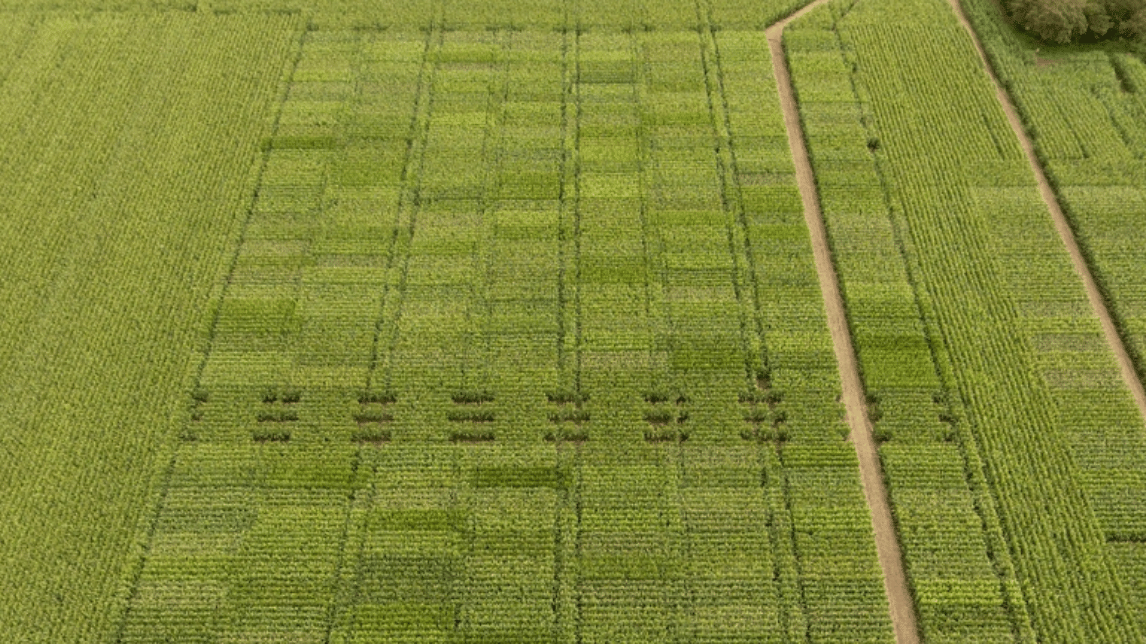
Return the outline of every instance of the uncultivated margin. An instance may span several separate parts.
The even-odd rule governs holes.
[[[871,513],[878,558],[883,573],[890,614],[897,644],[918,644],[920,640],[912,596],[908,588],[903,562],[877,449],[873,438],[855,351],[851,341],[844,305],[830,252],[823,218],[797,106],[782,44],[783,29],[791,22],[828,1],[818,0],[766,29],[780,100],[804,209],[804,214],[811,238],[816,268],[825,305],[826,315],[841,378],[842,396],[848,424],[851,429],[849,439],[856,449],[864,494]]]
[[[1082,280],[1091,308],[1100,321],[1105,338],[1117,361],[1123,379],[1130,391],[1142,417],[1146,420],[1146,392],[1094,278],[1075,238],[1074,234],[1040,163],[1036,154],[1033,142],[1024,127],[1018,112],[990,64],[983,46],[967,18],[958,0],[948,0],[957,18],[967,32],[983,64],[983,69],[995,87],[997,98],[1026,156],[1039,188],[1039,192],[1049,211],[1055,227],[1069,253],[1074,269]]]

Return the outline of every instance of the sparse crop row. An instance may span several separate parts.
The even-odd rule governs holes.
[[[1082,290],[1034,188],[1033,179],[966,36],[943,3],[926,1],[895,5],[895,13],[911,12],[912,26],[890,24],[888,2],[836,2],[792,30],[787,41],[835,254],[843,278],[852,329],[884,446],[881,450],[925,634],[959,633],[969,625],[992,637],[1037,637],[1059,641],[1138,641],[1120,578],[1105,548],[1113,525],[1133,516],[1115,493],[1135,479],[1137,467],[1115,466],[1101,440],[1121,432],[1140,435],[1141,429]],[[944,548],[921,528],[939,520],[933,500],[937,488],[946,491],[947,530],[958,545]],[[990,505],[995,505],[1006,545],[999,543]],[[1006,549],[1013,555],[1018,588],[1008,572]],[[1065,547],[1056,530],[1069,530],[1075,538]],[[1035,633],[1024,625],[1023,602]]]

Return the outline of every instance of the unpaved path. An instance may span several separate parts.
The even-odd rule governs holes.
[[[884,574],[884,583],[897,644],[918,644],[920,640],[912,598],[908,588],[901,553],[878,455],[873,438],[855,352],[850,338],[844,306],[830,253],[822,214],[789,73],[781,42],[783,30],[793,20],[827,1],[818,0],[766,30],[790,146],[794,159],[798,184],[804,207],[805,219],[810,232],[816,266],[840,374],[847,421],[851,429],[850,438],[857,452],[863,489],[871,513],[879,562]]]
[[[1037,181],[1040,194],[1050,213],[1055,226],[1070,255],[1075,270],[1082,279],[1091,308],[1100,321],[1106,339],[1117,360],[1123,379],[1131,392],[1142,418],[1146,419],[1146,393],[1099,290],[1049,182],[1036,155],[1032,141],[1025,129],[1014,105],[990,65],[983,46],[957,0],[948,0],[957,17],[968,33],[981,59],[984,70],[994,84],[998,100],[1026,156]]]

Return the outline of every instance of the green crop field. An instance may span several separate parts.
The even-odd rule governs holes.
[[[1142,642],[1142,618],[1126,591],[1141,584],[1137,570],[1123,563],[1143,540],[1146,461],[1143,424],[1038,194],[1030,171],[967,36],[945,3],[917,0],[895,9],[917,16],[912,26],[893,25],[879,4],[837,2],[791,27],[786,41],[806,127],[868,393],[884,415],[875,427],[886,441],[881,450],[925,638],[936,641],[999,641],[1011,632],[1025,641]],[[911,65],[928,58],[945,64]]]
[[[773,60],[766,31],[809,0],[0,0],[0,529],[0,639],[13,642],[214,643],[488,642],[501,644],[1146,642],[1146,426],[1052,220],[970,35],[944,0],[819,0],[783,31],[784,60]],[[1146,231],[1146,65],[1134,49],[1116,43],[1046,48],[1015,34],[987,0],[965,0],[992,67],[1019,109],[1140,377],[1146,373]],[[816,266],[819,243],[798,180],[811,175],[827,232],[831,266]],[[845,414],[850,349],[853,344],[868,417]],[[872,425],[879,465],[868,471],[851,437]],[[875,500],[887,496],[894,519],[882,528]],[[838,278],[843,308],[824,285]],[[884,533],[903,555],[887,560]],[[811,164],[788,145],[804,139]]]
[[[1142,56],[1120,46],[1041,47],[1006,28],[992,4],[969,1],[966,11],[979,32],[993,68],[1010,92],[1069,221],[1140,378],[1146,377],[1146,301],[1141,268],[1146,208],[1146,67]],[[1107,543],[1107,555],[1122,574],[1124,586],[1141,631],[1146,631],[1146,540],[1143,536],[1146,512],[1140,505],[1146,480],[1142,432],[1112,432],[1108,430],[1081,439],[1084,483],[1095,498]],[[1114,424],[1113,410],[1107,426],[1135,427],[1126,408]],[[1109,395],[1088,397],[1091,404],[1101,401],[1110,410]]]
[[[1135,248],[1141,248],[1146,207],[1146,65],[1141,57],[1115,47],[1039,47],[997,25],[999,19],[993,8],[977,2],[968,5],[973,20],[983,26],[984,42],[997,73],[1009,87],[1058,195],[1110,305],[1141,375],[1146,373],[1146,296],[1142,288]]]

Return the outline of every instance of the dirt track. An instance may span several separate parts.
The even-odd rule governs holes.
[[[912,598],[907,586],[902,557],[867,410],[855,352],[852,345],[836,274],[829,250],[825,228],[789,73],[781,44],[783,30],[793,20],[827,1],[817,0],[788,18],[768,28],[766,32],[770,47],[774,71],[804,208],[804,214],[810,233],[816,266],[840,374],[847,421],[851,429],[850,438],[856,448],[864,493],[871,513],[879,562],[884,574],[884,583],[897,644],[916,644],[920,642]]]
[[[1122,376],[1132,395],[1142,417],[1146,420],[1146,393],[1099,290],[1049,182],[1036,155],[1033,143],[1025,129],[1014,105],[991,68],[983,47],[957,0],[948,0],[957,17],[968,33],[981,59],[984,70],[994,85],[998,100],[1026,156],[1037,181],[1040,194],[1050,213],[1056,229],[1069,253],[1076,272],[1082,279],[1091,308],[1100,321],[1106,339],[1117,360]]]

